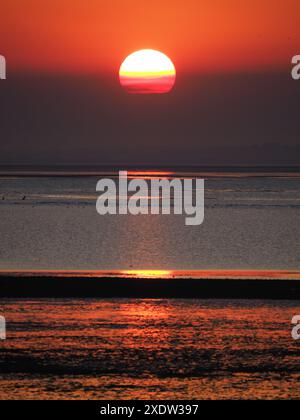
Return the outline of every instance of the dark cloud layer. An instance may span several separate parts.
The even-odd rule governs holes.
[[[0,165],[59,165],[70,164],[93,165],[116,164],[150,165],[257,164],[299,164],[300,149],[299,128],[300,82],[293,81],[288,71],[284,74],[260,74],[193,76],[179,76],[174,91],[166,95],[128,95],[120,87],[117,79],[91,76],[80,77],[9,74],[8,80],[0,82]]]

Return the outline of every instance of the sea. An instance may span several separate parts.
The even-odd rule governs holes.
[[[96,187],[98,180],[110,177],[118,182],[117,175],[103,174],[92,176],[62,176],[0,177],[0,270],[164,270],[249,269],[298,270],[300,266],[300,177],[294,174],[283,176],[238,173],[234,174],[193,173],[188,176],[205,180],[205,207],[204,222],[197,226],[186,226],[186,215],[130,215],[99,215],[96,210],[96,201],[99,196]],[[168,179],[185,177],[179,173],[138,173],[131,175],[149,180],[156,176]]]

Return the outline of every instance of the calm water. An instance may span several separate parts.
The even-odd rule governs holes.
[[[100,177],[72,177],[0,178],[0,269],[54,269],[119,270],[142,269],[168,270],[209,269],[265,269],[300,270],[300,177],[230,177],[209,177],[205,183],[205,220],[201,226],[185,226],[185,215],[99,216],[96,212],[96,184]]]
[[[300,343],[291,339],[291,317],[300,312],[300,302],[288,302],[173,300],[107,300],[2,300],[1,311],[7,318],[7,340],[0,342],[0,398],[88,398],[92,399],[169,398],[181,399],[224,398],[300,398]]]

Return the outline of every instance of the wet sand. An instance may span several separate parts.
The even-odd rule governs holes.
[[[7,339],[1,342],[0,353],[0,399],[164,399],[300,399],[300,352],[299,341],[292,340],[292,317],[300,312],[299,301],[168,299],[124,299],[1,299],[1,314],[5,315],[7,322]]]

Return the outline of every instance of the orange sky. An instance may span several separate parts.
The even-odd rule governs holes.
[[[107,72],[112,73],[116,72],[123,59],[130,53],[138,49],[151,48],[160,50],[170,56],[179,72],[207,72],[276,69],[290,67],[291,56],[300,53],[300,28],[299,24],[300,8],[300,0],[121,0],[2,0],[0,20],[0,53],[6,56],[9,70],[34,70],[72,72]]]

